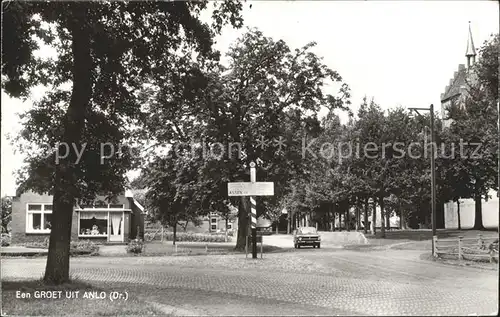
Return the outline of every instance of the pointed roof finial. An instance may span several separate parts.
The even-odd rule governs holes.
[[[469,20],[469,31],[467,43],[466,57],[472,56],[476,56],[476,53],[472,36],[471,28],[470,23],[471,23]]]

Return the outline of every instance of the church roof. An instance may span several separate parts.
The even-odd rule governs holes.
[[[441,101],[444,102],[449,99],[461,94],[462,92],[462,88],[466,85],[467,71],[464,64],[460,64],[457,72],[455,72],[454,77],[450,80],[450,84],[445,88],[445,92],[441,95]]]
[[[472,35],[470,24],[470,21],[469,23],[469,31],[467,43],[466,56],[476,56],[476,52],[473,40]]]

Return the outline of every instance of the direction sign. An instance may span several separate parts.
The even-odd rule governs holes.
[[[228,196],[274,196],[274,182],[228,182]]]

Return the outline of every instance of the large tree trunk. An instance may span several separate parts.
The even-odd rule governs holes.
[[[408,229],[407,224],[407,218],[406,220],[407,211],[406,206],[404,207],[403,208],[400,204],[400,229],[404,230]]]
[[[173,225],[173,245],[177,244],[176,243],[176,237],[177,229],[177,225],[176,221]]]
[[[381,222],[381,237],[384,238],[385,238],[386,220],[385,222],[386,217],[384,207],[384,197],[382,196],[380,196],[379,201],[380,208]]]
[[[367,234],[368,230],[368,213],[369,205],[368,198],[365,198],[364,209],[364,233]]]
[[[376,216],[376,200],[377,199],[373,198],[373,203],[372,220],[372,224],[371,222],[372,228],[372,234],[375,235],[376,233],[376,223],[377,225]]]
[[[461,201],[457,200],[457,208],[458,224],[458,230],[461,230],[461,226],[460,211],[460,202]]]
[[[385,214],[386,226],[386,230],[388,230],[389,231],[391,226],[390,225],[390,219],[391,213],[386,211],[383,213]]]
[[[335,231],[335,215],[333,209],[333,204],[330,204],[329,207],[328,218],[330,229],[331,232]]]
[[[474,225],[473,229],[478,230],[483,230],[484,228],[482,221],[482,199],[481,195],[476,193],[475,198],[475,218]]]
[[[355,230],[358,231],[359,229],[359,217],[360,213],[359,210],[359,206],[356,201],[355,210]]]
[[[242,195],[238,212],[238,229],[237,242],[235,248],[235,250],[241,251],[245,251],[246,238],[248,234],[248,220],[249,208],[250,208],[249,204],[248,197],[243,197]]]
[[[287,218],[287,234],[290,234],[291,232],[291,211],[288,211]]]
[[[229,241],[228,240],[228,217],[226,217],[225,220],[225,242]]]
[[[61,284],[69,281],[69,257],[73,208],[75,204],[75,199],[78,195],[75,186],[77,181],[76,176],[75,155],[74,151],[69,151],[72,153],[56,165],[54,184],[53,212],[48,254],[45,272],[44,281],[56,284]],[[73,64],[72,68],[73,82],[72,95],[63,125],[63,140],[70,148],[74,146],[81,147],[81,142],[84,129],[84,121],[92,94],[92,61],[90,47],[90,36],[88,30],[87,9],[83,6],[74,11],[74,16],[70,18],[67,26],[72,38],[72,50]]]
[[[342,213],[343,215],[341,208],[339,208],[338,215],[338,221],[339,227],[339,231],[342,231]]]
[[[344,207],[345,219],[345,226],[347,231],[350,231],[350,219],[351,221],[349,210],[349,205],[346,203],[344,203]]]

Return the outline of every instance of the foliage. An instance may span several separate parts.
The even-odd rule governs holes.
[[[183,232],[178,232],[180,233],[176,233],[176,241],[191,242],[225,242],[225,234],[216,234]],[[173,241],[173,232],[164,232],[164,240],[169,241]],[[145,238],[153,238],[154,233],[150,232],[145,232]],[[230,243],[233,231],[228,231],[228,236],[229,236],[227,241]],[[156,235],[154,240],[160,240],[162,236]],[[152,241],[153,240],[145,239],[148,241]]]
[[[225,235],[223,234],[211,234],[191,233],[181,233],[177,236],[178,241],[189,242],[225,242]],[[172,241],[173,239],[173,233],[169,232],[165,234],[165,237],[167,241]],[[228,242],[230,242],[232,238],[228,237]]]
[[[90,240],[79,240],[77,241],[71,241],[70,246],[70,254],[74,256],[77,255],[97,255],[99,250],[99,245],[94,242]]]
[[[23,243],[25,247],[36,248],[45,248],[45,249],[49,247],[49,237],[47,237],[42,241],[35,241]]]
[[[10,224],[12,217],[12,197],[8,196],[5,196],[1,198],[1,233],[9,233],[10,231]]]
[[[129,242],[127,246],[127,252],[137,254],[144,252],[145,246],[144,242],[140,239],[134,239]]]
[[[99,245],[94,242],[90,240],[79,240],[75,241],[70,241],[70,254],[74,256],[75,255],[97,255],[99,250]],[[49,248],[49,239],[48,237],[41,241],[35,241],[24,243],[24,247],[35,248],[40,248],[45,249]]]
[[[201,168],[201,160],[192,157],[189,159],[182,159],[173,155],[169,155],[164,158],[158,158],[148,166],[144,176],[148,191],[146,195],[147,206],[156,219],[165,225],[176,228],[179,223],[183,221],[189,221],[200,216],[204,209],[207,210],[208,199],[203,194],[208,190],[199,180],[198,172]]]
[[[0,239],[1,241],[1,246],[3,247],[5,246],[9,246],[11,242],[11,235],[8,233],[1,233]]]
[[[45,280],[61,284],[69,279],[69,249],[72,207],[76,200],[90,200],[99,194],[115,196],[124,190],[125,172],[136,165],[129,150],[116,150],[124,142],[131,142],[141,137],[141,123],[149,118],[147,109],[142,108],[138,96],[147,82],[163,76],[169,77],[176,87],[184,85],[182,78],[176,78],[179,52],[194,52],[199,60],[218,58],[218,53],[212,50],[213,38],[226,23],[240,28],[242,21],[240,11],[243,5],[237,0],[214,4],[213,24],[202,23],[198,16],[206,8],[209,1],[183,2],[143,1],[139,2],[21,2],[3,3],[3,28],[10,30],[2,49],[2,88],[13,97],[27,98],[32,87],[41,84],[51,89],[24,117],[24,128],[19,139],[38,146],[42,141],[52,147],[48,154],[41,151],[25,151],[27,167],[22,174],[23,187],[39,192],[53,193],[53,224]],[[62,161],[55,163],[55,148],[61,142],[80,149],[87,144],[83,157],[72,151]],[[36,57],[35,53],[40,47],[39,43],[54,48],[57,56],[47,59]],[[100,145],[104,143],[112,144],[115,148],[113,158],[101,163]]]
[[[312,52],[315,43],[310,43],[299,49],[292,50],[283,40],[276,41],[255,29],[250,29],[231,46],[227,55],[229,60],[227,67],[210,63],[195,63],[184,57],[181,62],[190,90],[183,90],[159,81],[152,86],[144,99],[156,113],[149,122],[148,129],[157,143],[167,143],[174,148],[181,143],[193,142],[203,148],[210,149],[220,142],[225,150],[221,155],[203,155],[186,159],[182,163],[175,163],[173,158],[156,178],[173,181],[176,191],[164,196],[188,199],[200,207],[197,212],[204,213],[214,209],[224,216],[229,205],[239,206],[239,221],[242,229],[238,238],[237,248],[244,246],[246,212],[242,209],[249,203],[244,199],[227,198],[227,181],[248,181],[248,164],[253,161],[258,163],[257,178],[275,182],[277,191],[275,197],[258,198],[257,217],[272,209],[289,189],[288,185],[291,175],[300,174],[307,169],[303,166],[300,149],[302,124],[310,131],[318,130],[319,124],[315,114],[323,107],[331,109],[348,109],[349,90],[338,73],[327,67],[317,55]],[[273,140],[284,136],[288,145],[296,150],[278,149]],[[339,88],[337,96],[327,92],[323,87],[328,84]],[[194,170],[193,165],[198,166],[195,178],[181,177],[189,170]],[[178,167],[176,176],[170,169],[174,166]],[[186,213],[183,206],[174,212]],[[256,140],[265,140],[259,146]],[[172,186],[165,184],[169,191]],[[189,146],[185,151],[190,153]]]

